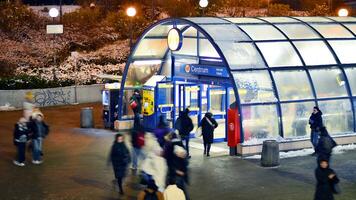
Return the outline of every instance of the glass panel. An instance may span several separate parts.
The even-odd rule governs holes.
[[[197,39],[193,38],[183,38],[182,46],[180,50],[178,51],[173,51],[173,54],[175,54],[190,55],[197,56]]]
[[[297,48],[306,64],[307,65],[319,65],[332,64],[336,64],[336,62],[333,56],[326,45],[323,41],[305,41],[301,42],[293,42]]]
[[[171,56],[171,52],[170,50],[167,54],[166,58],[163,62],[162,65],[162,69],[161,74],[167,76],[167,77],[171,77],[172,73],[171,70],[172,72]]]
[[[171,25],[159,25],[157,26],[148,32],[146,36],[167,36],[169,31],[173,26]]]
[[[238,89],[240,99],[241,103],[247,103],[268,102],[274,102],[277,100],[276,99],[272,85],[272,82],[268,73],[269,72],[262,70],[264,71],[259,71],[237,72],[233,72],[233,76]]]
[[[301,20],[305,22],[331,22],[333,21],[324,17],[294,17],[297,19]]]
[[[312,110],[316,103],[312,102],[302,102],[300,103],[291,103],[281,104],[282,113],[282,117],[284,138],[303,137],[308,137],[310,133],[309,122],[310,110]]]
[[[296,22],[300,22],[296,20],[288,17],[259,17],[262,19],[267,21],[271,23],[283,23]]]
[[[132,118],[134,115],[133,111],[130,106],[129,102],[134,92],[134,88],[129,88],[131,89],[125,88],[124,90],[124,94],[122,100],[122,118],[126,119],[128,118]]]
[[[291,39],[311,39],[320,38],[320,36],[313,30],[309,27],[303,24],[278,24],[280,25],[275,25],[282,31]]]
[[[298,55],[292,46],[289,42],[266,42],[264,43],[256,43],[259,48],[261,51],[268,64],[268,66],[272,67],[283,66],[302,66],[302,63]]]
[[[354,36],[346,29],[345,28],[338,24],[321,24],[323,25],[317,24],[312,24],[312,25],[323,37],[328,38],[353,38]]]
[[[257,68],[264,68],[265,66],[261,56],[254,45],[251,43],[235,43],[228,41],[226,42],[216,42],[218,46],[219,46],[225,57],[231,69],[236,69]]]
[[[343,40],[339,40],[337,41],[329,41],[330,44],[334,50],[338,57],[341,63],[346,64],[351,64],[356,63],[356,40],[349,40],[341,41]]]
[[[230,23],[222,19],[214,17],[186,17],[188,18],[184,18],[195,23],[199,24],[203,24],[207,23],[208,24],[213,24]]]
[[[312,99],[314,98],[312,92],[312,91],[309,80],[305,71],[303,70],[299,70],[297,71],[277,71],[273,72],[274,79],[277,87],[280,100],[295,100],[308,99]]]
[[[240,27],[254,40],[273,40],[286,39],[281,32],[277,30],[277,29],[270,25],[241,25]]]
[[[232,24],[228,24],[226,25],[199,25],[216,41],[250,41],[249,37],[234,25]]]
[[[146,82],[147,82],[149,78],[150,78],[159,71],[160,65],[161,64],[147,64],[145,65],[141,64],[139,65],[131,64],[129,67],[125,83],[125,87],[134,86],[141,86]]]
[[[209,40],[205,39],[200,39],[199,42],[199,55],[201,56],[210,57],[214,57],[218,58],[220,57],[218,53],[210,42]]]
[[[197,37],[197,29],[193,28],[195,27],[190,27],[182,33],[184,34],[182,35],[186,36],[190,36]]]
[[[345,72],[347,76],[352,93],[353,96],[356,96],[356,68],[345,68]]]
[[[340,69],[315,69],[314,70],[310,70],[310,72],[312,79],[317,95],[318,98],[333,97],[338,97],[347,96],[345,83],[345,79]]]
[[[133,57],[136,58],[143,58],[141,57],[148,58],[163,58],[168,48],[167,41],[166,39],[144,39],[140,41],[140,43],[136,49],[136,50]]]
[[[355,35],[356,33],[356,24],[344,24],[347,28],[351,30]]]
[[[329,17],[330,19],[340,22],[356,22],[356,18],[354,17]]]
[[[330,134],[346,133],[350,133],[353,132],[353,118],[350,100],[346,99],[344,100],[320,101],[319,102],[319,107],[320,109],[323,113],[323,122]]]
[[[260,139],[275,138],[279,136],[278,116],[277,113],[276,105],[260,105],[258,106],[242,106],[242,112],[243,122],[242,122],[244,133],[244,143],[257,143],[253,141],[257,141]]]
[[[267,23],[263,21],[256,18],[224,18],[227,20],[233,23]]]

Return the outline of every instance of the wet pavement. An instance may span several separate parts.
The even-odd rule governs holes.
[[[107,165],[107,160],[114,133],[109,131],[102,130],[100,105],[92,103],[95,113],[96,129],[79,129],[80,108],[88,105],[67,106],[46,108],[42,110],[48,123],[51,127],[51,133],[44,143],[44,163],[39,166],[30,164],[30,153],[27,154],[27,167],[20,168],[13,165],[12,160],[15,153],[15,149],[12,143],[12,131],[14,123],[21,115],[21,111],[5,112],[0,112],[0,200],[10,200],[14,199],[29,200],[92,200],[106,200],[119,199],[118,193],[114,191],[112,182],[113,176],[111,167]],[[192,157],[190,161],[190,170],[191,180],[189,191],[192,200],[236,199],[247,200],[259,199],[268,200],[300,200],[313,199],[315,183],[314,176],[314,169],[316,165],[315,157],[308,156],[295,158],[282,159],[280,167],[268,169],[260,167],[258,160],[244,159],[228,156],[227,149],[222,144],[216,145],[210,158],[203,157],[199,140],[194,140],[191,146]],[[356,200],[356,150],[334,156],[332,165],[341,179],[342,194],[336,196],[336,200]],[[120,199],[135,199],[140,187],[137,183],[137,177],[130,175],[126,180],[125,187],[126,195]]]

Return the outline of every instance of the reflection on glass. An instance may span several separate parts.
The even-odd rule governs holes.
[[[243,122],[244,138],[245,142],[247,142],[256,139],[263,139],[275,137],[279,136],[278,116],[277,115],[276,105],[261,105],[257,106],[243,106],[242,109]]]
[[[181,49],[178,51],[174,51],[173,54],[175,54],[190,55],[197,56],[197,39],[193,38],[184,38],[183,40]]]
[[[226,92],[225,89],[214,88],[211,88],[210,93],[210,97],[209,95],[210,101],[210,112],[214,113],[215,114],[220,114],[225,111],[226,95],[225,96]]]
[[[276,26],[282,31],[291,39],[311,39],[320,38],[318,34],[314,32],[311,28],[303,24],[282,24]]]
[[[336,64],[336,62],[333,56],[326,45],[323,41],[300,41],[296,42],[293,42],[297,48],[306,64],[307,65],[319,65],[332,64]]]
[[[271,25],[241,25],[240,27],[254,40],[275,40],[286,39],[282,33],[274,27]]]
[[[340,25],[338,24],[313,24],[312,26],[322,35],[326,38],[352,38],[353,36],[350,32]]]
[[[141,40],[135,52],[133,57],[136,58],[163,58],[165,53],[166,52],[168,48],[167,41],[166,39],[144,39],[142,40]]]
[[[250,41],[250,38],[233,24],[225,24],[223,25],[200,25],[200,27],[204,29],[215,41],[231,41],[229,42],[238,41]],[[230,23],[228,22],[224,21],[227,23]]]
[[[257,45],[261,51],[268,64],[268,66],[272,67],[285,66],[302,66],[302,62],[301,62],[299,57],[289,42],[259,42],[261,43],[257,43]]]
[[[294,100],[309,99],[314,98],[312,92],[312,91],[309,80],[308,80],[306,72],[301,70],[297,70],[299,71],[277,71],[273,72],[274,79],[277,87],[280,100]]]
[[[282,117],[284,138],[305,137],[309,136],[310,132],[309,123],[309,118],[312,110],[316,103],[312,102],[303,102],[301,103],[291,103],[281,104],[282,112]]]
[[[150,78],[159,71],[160,65],[161,64],[149,65],[137,65],[131,64],[129,67],[125,83],[125,87],[134,86],[141,86]]]
[[[218,58],[220,57],[219,55],[212,44],[211,44],[209,40],[205,39],[200,39],[199,42],[199,55],[205,57],[214,57]]]
[[[337,69],[333,68],[335,69],[316,69],[310,70],[310,72],[312,79],[317,95],[318,98],[333,97],[338,97],[347,96],[346,89],[346,85],[345,78],[341,71],[342,70]]]
[[[356,40],[348,40],[342,41],[344,40],[339,40],[337,41],[329,41],[330,44],[334,50],[341,62],[341,63],[346,64],[352,64],[356,63]]]
[[[320,110],[323,112],[323,122],[330,134],[350,133],[353,132],[353,119],[351,105],[349,98],[344,100],[320,101],[319,102],[319,106]]]
[[[234,72],[233,75],[236,85],[237,85],[241,103],[246,103],[267,102],[272,102],[276,101],[272,84],[270,77],[267,71],[249,71],[247,72]]]
[[[134,89],[126,89],[125,87],[124,92],[124,94],[122,100],[123,101],[122,104],[122,118],[130,118],[134,116],[133,112],[129,104],[129,101],[132,95],[133,95]]]
[[[345,68],[345,72],[347,76],[349,83],[350,86],[352,91],[352,95],[355,96],[356,96],[356,68]]]

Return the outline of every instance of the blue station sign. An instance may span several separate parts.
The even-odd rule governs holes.
[[[215,66],[204,65],[194,64],[183,64],[180,71],[181,73],[185,73],[193,75],[208,76],[217,77],[221,77],[228,78],[229,76],[227,69],[223,67]]]

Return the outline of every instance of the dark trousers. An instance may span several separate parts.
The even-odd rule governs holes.
[[[184,193],[187,200],[191,199],[189,198],[189,194],[186,187],[186,181],[185,177],[184,177],[177,175],[176,178],[176,183],[177,187],[181,189],[181,191],[182,189]]]
[[[186,136],[182,136],[182,141],[185,148],[187,152],[188,157],[190,155],[189,152],[189,145],[190,135]],[[185,140],[185,145],[184,143]]]
[[[119,192],[122,193],[123,193],[123,186],[122,188],[123,178],[125,177],[117,177],[116,176],[118,185],[119,189]]]
[[[204,154],[209,155],[210,155],[210,153],[211,143],[208,143],[204,142]]]
[[[17,143],[17,160],[19,163],[23,163],[25,161],[25,157],[26,143]]]
[[[140,113],[138,112],[134,112],[134,127],[138,127],[136,126],[140,125]]]

